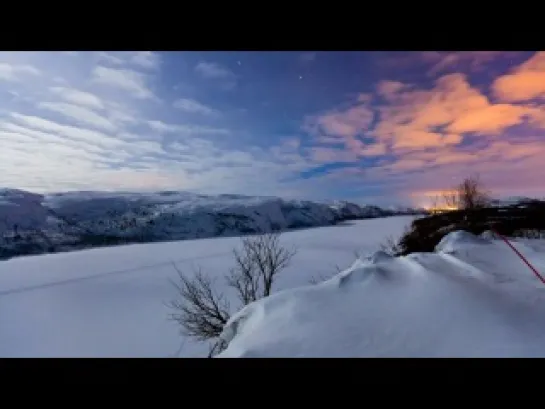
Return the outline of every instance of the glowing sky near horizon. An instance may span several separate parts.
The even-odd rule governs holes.
[[[74,190],[155,190],[176,189],[207,193],[237,193],[315,199],[345,199],[374,204],[426,204],[429,196],[450,187],[468,174],[479,174],[494,196],[545,196],[545,52],[484,52],[0,52],[0,186],[26,189],[39,192]]]

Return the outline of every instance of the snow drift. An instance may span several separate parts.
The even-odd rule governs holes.
[[[319,285],[283,291],[247,306],[232,317],[221,336],[229,345],[219,357],[516,357],[545,356],[545,287],[503,242],[458,231],[446,235],[433,253],[418,253],[396,258],[381,252],[355,262],[353,266]],[[545,242],[518,240],[514,244],[538,270],[545,271]]]

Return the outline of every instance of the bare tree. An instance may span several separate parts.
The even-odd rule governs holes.
[[[444,202],[446,207],[453,209],[459,209],[460,207],[460,196],[457,191],[450,191],[452,192],[447,192],[443,193],[443,200]]]
[[[430,208],[432,212],[432,213],[436,212],[440,201],[440,199],[439,195],[436,195],[431,198],[431,204]]]
[[[480,176],[470,176],[457,185],[452,192],[446,193],[443,196],[445,203],[448,207],[459,209],[470,210],[487,206],[490,202],[490,197],[479,177]]]
[[[288,266],[292,258],[296,254],[296,250],[283,247],[280,242],[280,231],[241,238],[242,248],[233,250],[235,265],[224,277],[226,285],[234,289],[241,304],[239,308],[259,299],[270,295],[274,282],[278,274]],[[191,279],[185,275],[175,267],[181,280],[174,284],[181,299],[170,302],[169,306],[178,311],[170,316],[180,324],[185,335],[195,338],[200,341],[216,339],[209,351],[209,357],[217,354],[226,347],[225,343],[218,338],[231,315],[230,305],[223,294],[214,289],[214,281],[198,270]]]
[[[471,176],[473,177],[466,178],[458,187],[460,198],[460,203],[462,208],[467,209],[472,209],[484,207],[488,205],[490,201],[490,195],[485,189],[483,184],[478,176]]]

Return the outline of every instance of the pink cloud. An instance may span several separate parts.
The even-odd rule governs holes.
[[[521,123],[524,117],[530,113],[526,107],[506,104],[497,104],[495,105],[488,105],[485,107],[469,111],[461,115],[457,118],[449,125],[448,129],[453,132],[460,133],[475,132],[496,134],[511,126],[516,125]]]
[[[443,73],[460,71],[463,68],[470,71],[479,71],[484,69],[493,61],[502,58],[507,59],[515,57],[521,53],[517,51],[425,51],[423,52],[408,52],[390,53],[379,60],[379,66],[386,68],[409,68],[422,67],[423,71],[429,76],[433,76]]]
[[[371,134],[381,141],[392,144],[394,149],[422,149],[443,145],[455,145],[463,142],[463,134],[471,132],[481,135],[499,135],[510,127],[521,124],[527,120],[536,127],[543,127],[545,123],[545,113],[542,108],[528,105],[494,104],[479,90],[471,86],[463,74],[451,74],[438,78],[433,89],[403,89],[400,85],[392,86],[397,92],[389,94],[390,102],[379,108],[380,116],[377,125]],[[442,127],[441,132],[436,128]]]
[[[365,184],[378,184],[391,194],[396,192],[409,197],[412,192],[421,196],[426,192],[447,189],[472,173],[479,173],[493,191],[500,195],[513,191],[542,192],[545,196],[543,180],[543,158],[545,154],[545,140],[542,133],[545,128],[545,106],[538,101],[527,102],[537,96],[545,96],[545,51],[536,54],[507,74],[499,77],[490,84],[495,98],[491,100],[483,90],[472,85],[466,75],[458,72],[440,76],[431,87],[420,87],[394,80],[378,82],[374,93],[382,98],[375,99],[366,93],[352,107],[332,110],[307,119],[306,126],[318,144],[328,145],[315,147],[312,151],[312,160],[318,163],[339,162],[354,163],[363,157],[370,156],[380,160],[374,167],[363,169],[353,168],[333,171],[329,177],[341,180],[365,180]],[[431,53],[419,55],[437,72],[447,71],[463,63],[477,71],[491,61],[508,55],[497,52],[477,53]],[[526,126],[524,134],[512,133],[514,126]],[[344,149],[332,149],[332,145],[342,146]],[[535,129],[534,137],[527,133]]]
[[[365,104],[369,104],[372,100],[373,99],[373,95],[370,93],[360,93],[357,98],[357,101]]]
[[[407,87],[407,85],[403,83],[398,81],[393,81],[387,80],[385,81],[381,81],[377,86],[377,93],[381,96],[389,100],[395,97],[395,94]]]
[[[504,141],[496,141],[477,152],[463,152],[444,148],[440,150],[424,152],[415,152],[396,159],[393,164],[376,169],[374,175],[381,177],[385,186],[389,186],[391,176],[396,176],[398,183],[400,176],[404,183],[395,185],[405,196],[414,198],[416,203],[421,203],[438,192],[450,189],[463,178],[475,173],[480,174],[483,181],[494,196],[502,196],[518,194],[545,196],[545,187],[541,170],[545,151],[545,144],[540,142],[524,143],[511,143]],[[418,176],[402,173],[418,170]]]
[[[372,152],[378,147],[369,147],[360,139],[358,135],[368,129],[374,118],[374,113],[372,109],[365,104],[359,104],[342,111],[336,110],[327,112],[323,114],[307,118],[304,124],[304,129],[312,134],[318,142],[328,144],[343,144],[347,150],[351,150],[354,154]]]
[[[358,153],[362,156],[380,156],[384,155],[388,152],[387,145],[383,143],[375,143],[371,144],[365,144],[362,148]]]
[[[499,100],[509,102],[517,102],[528,101],[537,98],[545,97],[545,52],[541,51],[536,53],[529,59],[516,68],[509,74],[501,76],[495,80],[491,87],[494,94]]]
[[[459,65],[468,63],[470,70],[477,71],[482,70],[490,62],[499,58],[514,56],[518,52],[492,51],[454,51],[452,52],[436,53],[436,61],[428,72],[428,75],[435,75],[441,72],[447,71],[450,69],[459,69]],[[430,60],[433,58],[427,58]]]

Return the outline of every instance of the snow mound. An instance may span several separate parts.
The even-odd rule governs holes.
[[[468,232],[464,231],[456,231],[448,234],[436,245],[435,250],[437,252],[443,252],[447,253],[462,249],[469,245],[478,245],[489,244],[489,240],[481,237],[476,236]]]
[[[482,233],[481,233],[480,237],[486,240],[497,240],[501,238],[494,232],[490,230],[487,230]]]
[[[357,261],[348,269],[320,284],[283,291],[249,305],[234,315],[225,327],[222,337],[229,345],[218,357],[545,357],[545,288],[518,258],[499,241],[491,242],[465,232],[455,231],[444,238],[436,253],[419,253],[397,258],[378,253],[367,259]],[[517,241],[516,246],[538,267],[545,268],[545,253]]]

